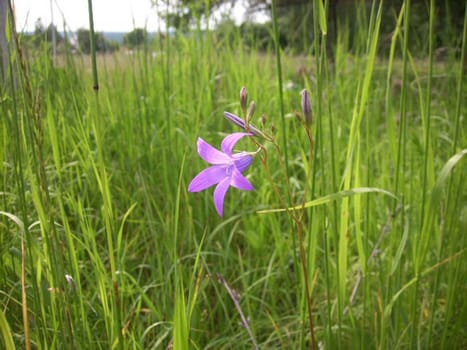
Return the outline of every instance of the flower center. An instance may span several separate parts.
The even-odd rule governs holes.
[[[227,174],[225,175],[230,177],[232,175],[233,169],[235,166],[233,161],[232,161],[228,163],[225,169],[226,173]]]

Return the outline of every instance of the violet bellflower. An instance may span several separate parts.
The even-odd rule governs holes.
[[[244,136],[253,136],[253,133],[243,133],[239,132],[228,135],[224,138],[221,144],[221,151],[215,148],[199,137],[197,143],[198,152],[201,158],[212,165],[199,173],[190,183],[188,189],[189,192],[197,192],[202,191],[212,186],[217,185],[214,191],[214,202],[217,213],[221,218],[223,215],[223,208],[225,196],[230,186],[246,191],[253,190],[253,186],[243,174],[249,167],[253,161],[252,153],[246,152],[232,153],[235,144]]]

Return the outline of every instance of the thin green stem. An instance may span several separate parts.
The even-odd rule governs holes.
[[[91,58],[92,68],[93,84],[93,88],[96,93],[96,95],[99,90],[98,73],[97,69],[96,52],[96,40],[94,28],[94,20],[93,11],[92,0],[88,0],[88,8],[89,20],[90,32]]]
[[[279,39],[279,31],[277,13],[277,0],[272,0],[272,10],[273,24],[275,47],[277,76],[278,91],[281,123],[282,137],[283,150],[285,162],[286,177],[289,178],[289,173],[288,152],[287,131],[285,119],[284,104],[283,91],[282,74],[281,55],[281,51]],[[289,204],[292,204],[292,198],[289,198]]]

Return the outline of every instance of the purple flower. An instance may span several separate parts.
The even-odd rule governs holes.
[[[244,136],[252,136],[252,133],[234,133],[225,137],[222,142],[221,147],[222,151],[218,150],[199,137],[197,143],[198,152],[201,158],[212,165],[199,173],[190,183],[188,189],[189,192],[198,192],[206,189],[214,185],[217,185],[214,191],[214,201],[217,212],[222,218],[223,214],[223,206],[226,193],[230,186],[247,191],[254,189],[250,182],[241,174],[251,166],[253,158],[250,152],[243,152],[232,154],[233,149],[236,143]]]

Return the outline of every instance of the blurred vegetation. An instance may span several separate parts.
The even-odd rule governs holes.
[[[165,3],[168,7],[159,13],[171,27],[182,32],[187,32],[191,28],[198,26],[214,11],[223,12],[223,19],[216,28],[220,38],[228,38],[233,31],[235,23],[230,15],[235,2],[228,0],[196,1],[190,0],[179,0],[173,1],[168,0],[156,2]],[[325,1],[328,8],[328,41],[331,55],[338,39],[350,50],[356,52],[363,49],[358,45],[366,41],[362,40],[361,24],[368,19],[373,5],[373,1],[335,0]],[[314,41],[313,34],[313,1],[301,0],[277,0],[280,34],[280,42],[282,47],[294,52],[303,53],[311,47],[310,42]],[[436,21],[435,26],[435,48],[442,48],[452,42],[459,52],[466,1],[447,0],[435,2]],[[428,43],[425,39],[429,24],[428,22],[429,2],[425,0],[412,0],[411,5],[411,17],[410,22],[411,32],[409,44],[414,54],[426,52]],[[403,0],[384,1],[381,26],[382,40],[379,46],[379,54],[387,54],[390,46],[390,40]],[[250,46],[253,41],[258,49],[266,49],[272,42],[270,22],[260,23],[246,21],[239,26],[246,40],[245,45]],[[264,0],[247,0],[247,16],[257,13],[262,13],[271,19],[271,2]],[[346,28],[345,37],[336,38],[337,28]],[[367,16],[361,17],[362,9],[366,11]]]
[[[51,23],[46,28],[39,17],[35,24],[35,29],[33,35],[31,35],[31,40],[36,47],[39,47],[44,40],[49,43],[52,43],[54,39],[58,45],[64,42],[64,38],[58,31],[56,26]]]
[[[146,29],[142,28],[135,28],[134,30],[130,32],[125,35],[123,41],[125,45],[131,48],[134,48],[139,47],[146,43],[147,43],[148,38],[148,34]]]
[[[90,34],[89,30],[84,28],[78,29],[75,36],[70,37],[70,34],[66,32],[59,32],[57,28],[54,24],[49,24],[46,28],[42,23],[41,19],[37,19],[34,33],[25,33],[21,34],[21,40],[24,47],[31,49],[37,49],[47,45],[49,52],[51,51],[54,40],[56,47],[58,53],[65,53],[70,47],[78,50],[85,54],[91,53]],[[95,38],[96,42],[96,51],[102,53],[108,53],[113,52],[119,49],[119,44],[118,42],[107,39],[102,32],[97,33]]]
[[[117,51],[119,47],[118,43],[110,41],[104,37],[104,34],[98,31],[95,36],[96,48],[96,52],[112,52]],[[80,50],[84,53],[88,55],[91,51],[91,47],[89,29],[79,29],[77,32],[77,39]]]
[[[202,1],[196,0],[157,1],[159,14],[169,25],[170,30],[175,30],[186,35],[193,28],[201,29],[202,25],[211,17],[213,12],[222,13],[222,19],[216,23],[215,28],[209,28],[220,44],[233,41],[238,29],[242,35],[242,45],[247,48],[254,48],[265,52],[273,46],[272,23],[268,21],[261,23],[250,20],[255,13],[262,13],[270,18],[271,4],[264,0],[247,0],[247,19],[239,25],[235,23],[232,13],[234,2],[227,0]],[[327,44],[330,57],[334,56],[335,48],[338,42],[351,52],[358,53],[365,51],[363,33],[361,24],[368,25],[367,21],[373,5],[371,1],[330,0],[326,2],[328,9],[328,23]],[[279,20],[279,39],[281,47],[291,53],[298,54],[313,54],[313,45],[309,44],[314,40],[313,19],[313,2],[302,0],[285,1],[277,0]],[[435,58],[440,59],[445,58],[448,54],[459,55],[460,51],[461,35],[466,4],[465,1],[447,0],[435,2],[436,17],[434,38],[435,50]],[[412,0],[411,4],[409,45],[415,58],[424,54],[428,48],[428,43],[425,39],[429,24],[428,20],[429,3],[425,0]],[[381,25],[381,38],[378,49],[378,55],[387,56],[391,43],[391,38],[403,0],[384,2]],[[46,27],[38,18],[34,33],[22,35],[29,46],[37,48],[46,41],[50,48],[55,35],[58,51],[62,51],[65,44],[70,44],[69,38],[60,33],[55,25],[50,24]],[[123,45],[133,50],[152,40],[145,28],[136,28],[124,36]],[[119,43],[106,38],[103,33],[96,33],[96,48],[99,53],[112,52],[119,49]],[[90,53],[89,29],[79,29],[76,34],[76,45],[82,53]],[[365,11],[367,16],[361,16]],[[161,3],[167,5],[161,7]],[[339,32],[340,36],[335,35]]]

